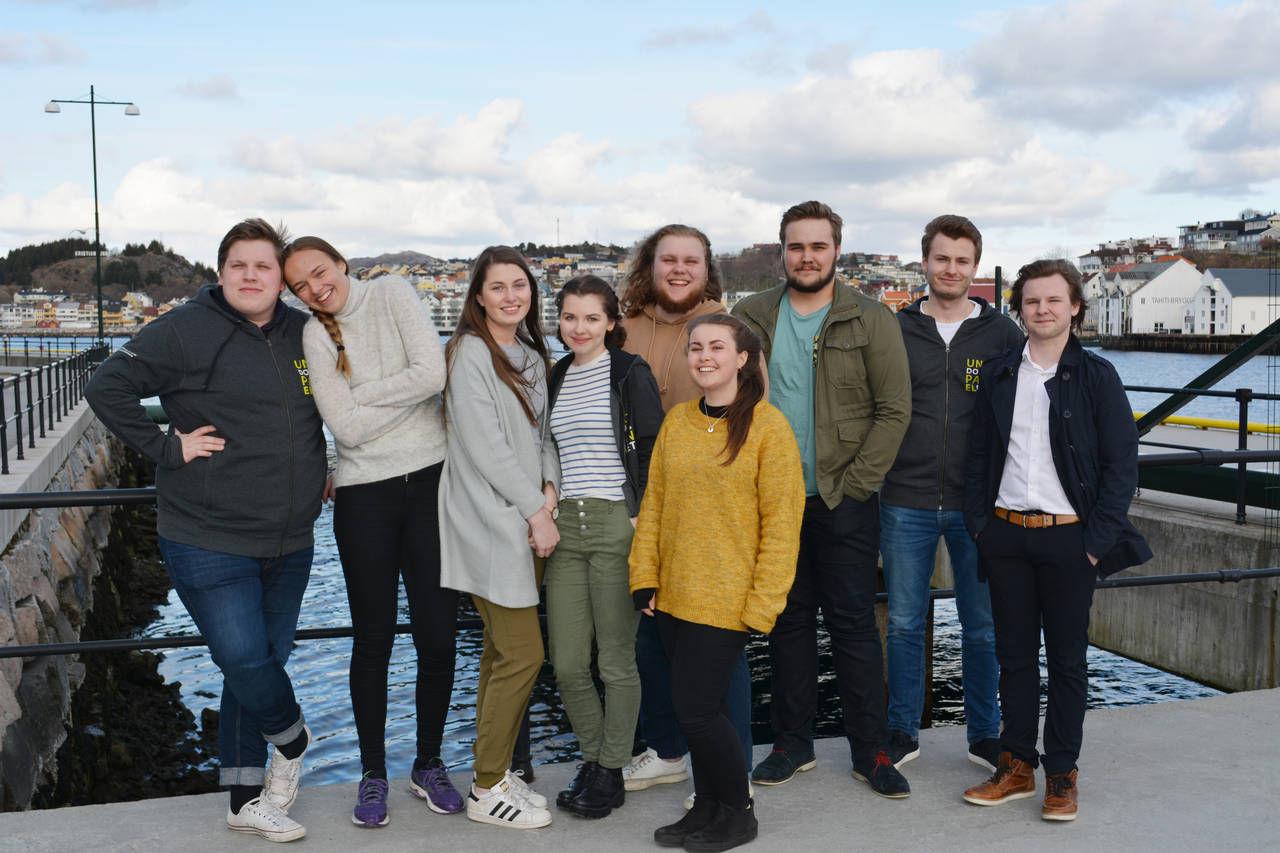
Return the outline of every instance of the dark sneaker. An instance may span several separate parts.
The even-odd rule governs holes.
[[[920,752],[918,739],[912,737],[901,731],[891,731],[890,736],[889,754],[895,768],[899,768],[904,764],[918,757]]]
[[[527,785],[535,781],[535,774],[531,760],[527,758],[513,759],[510,767],[509,772],[514,775],[520,780]]]
[[[590,785],[593,774],[599,771],[599,765],[595,762],[584,762],[578,765],[577,772],[575,776],[568,786],[557,794],[556,803],[559,808],[566,808],[571,801]]]
[[[745,809],[738,809],[720,803],[715,819],[709,825],[686,836],[684,843],[685,850],[695,853],[714,853],[731,849],[754,840],[758,833],[758,823],[754,814],[753,802],[750,801]]]
[[[785,750],[774,750],[753,769],[751,776],[751,782],[763,785],[780,785],[790,780],[799,772],[811,770],[816,766],[816,760],[812,752],[802,755],[791,753]]]
[[[710,795],[700,798],[696,798],[692,808],[676,823],[658,828],[654,833],[655,843],[665,847],[683,847],[688,836],[710,825],[717,816],[720,806]]]
[[[986,738],[969,745],[968,752],[969,760],[993,772],[997,769],[1000,752],[1000,741],[995,738]]]
[[[413,795],[425,801],[431,810],[440,814],[450,814],[462,812],[464,805],[461,794],[452,784],[448,776],[446,767],[439,757],[429,759],[425,768],[412,771],[409,790]]]
[[[1076,819],[1078,804],[1077,769],[1068,773],[1046,774],[1046,792],[1042,809],[1042,819],[1054,821],[1070,821]]]
[[[1035,793],[1034,769],[1025,761],[1013,758],[1007,750],[999,755],[997,769],[990,779],[966,790],[963,797],[966,802],[984,806],[994,806],[1018,799],[1033,797]]]
[[[359,826],[371,828],[385,826],[390,822],[387,808],[388,784],[387,779],[366,777],[358,783],[357,802],[352,817],[352,822]]]
[[[855,778],[867,782],[876,794],[889,798],[904,798],[909,796],[910,788],[906,779],[894,766],[892,759],[886,750],[880,748],[875,754],[871,762],[861,766],[855,764],[853,771]]]

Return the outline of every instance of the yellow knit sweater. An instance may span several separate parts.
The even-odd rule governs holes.
[[[657,608],[686,621],[734,630],[771,631],[794,579],[805,494],[798,447],[786,416],[765,401],[757,404],[748,438],[731,466],[721,466],[728,425],[722,420],[710,434],[708,419],[695,400],[677,405],[667,414],[654,448],[649,475],[630,554],[630,590],[657,588]]]

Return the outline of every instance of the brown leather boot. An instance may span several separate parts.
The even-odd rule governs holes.
[[[1078,771],[1074,769],[1068,773],[1050,774],[1046,773],[1046,792],[1041,815],[1044,820],[1065,821],[1074,820],[1077,816],[1078,795],[1077,778]]]
[[[1024,761],[1013,758],[1009,751],[1000,752],[996,771],[990,779],[965,791],[964,800],[970,803],[985,806],[994,806],[1013,800],[1033,797],[1035,792],[1034,769]]]

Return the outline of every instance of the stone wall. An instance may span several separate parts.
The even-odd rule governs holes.
[[[32,510],[0,558],[0,646],[76,641],[93,602],[94,579],[101,571],[100,552],[109,540],[111,507]],[[84,664],[67,656],[0,659],[0,785],[3,809],[27,807],[36,788],[56,777],[55,753],[66,738],[72,693],[85,677]],[[81,436],[45,488],[51,491],[113,488],[118,484],[118,468],[124,458],[123,446],[91,417]]]

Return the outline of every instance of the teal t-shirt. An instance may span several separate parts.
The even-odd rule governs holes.
[[[789,297],[784,295],[780,304],[772,349],[769,360],[770,402],[786,416],[793,430],[800,450],[806,495],[817,495],[814,417],[814,390],[817,340],[831,303],[806,316],[799,315],[792,306]]]

